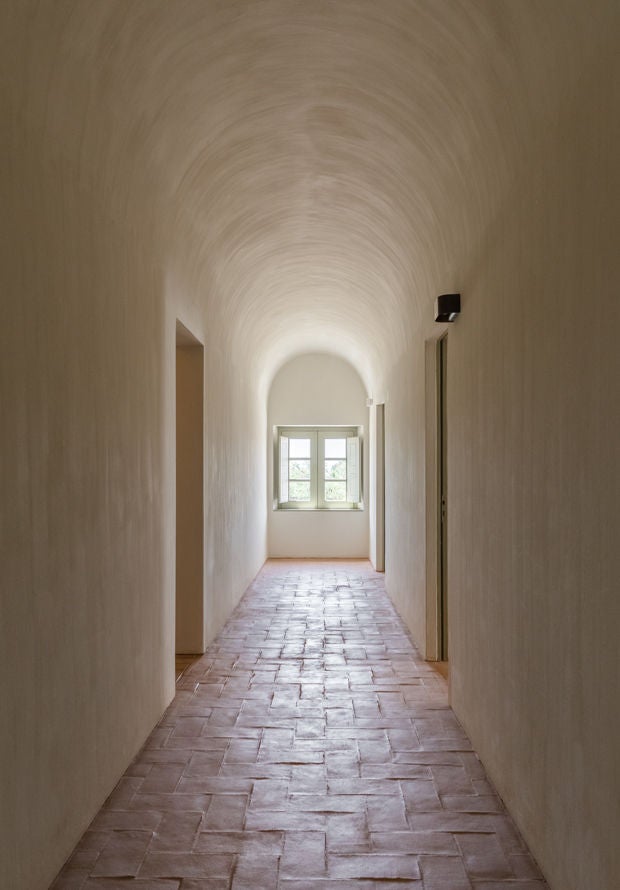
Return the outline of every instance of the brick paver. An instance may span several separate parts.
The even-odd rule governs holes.
[[[182,675],[172,705],[83,837],[52,890],[314,890],[364,888],[436,890],[545,890],[546,885],[490,783],[448,704],[446,682],[418,654],[384,590],[383,578],[367,562],[269,561],[206,654]]]

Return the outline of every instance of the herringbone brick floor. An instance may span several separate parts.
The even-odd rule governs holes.
[[[54,890],[345,890],[352,888],[446,890],[545,890],[546,885],[448,705],[446,682],[418,654],[384,590],[382,575],[374,573],[367,562],[269,561],[207,653],[182,676],[172,705],[83,837],[53,886]]]

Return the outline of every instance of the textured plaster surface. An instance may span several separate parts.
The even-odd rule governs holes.
[[[338,352],[356,367],[370,396],[386,403],[386,578],[388,589],[423,652],[426,629],[424,340],[438,335],[431,308],[438,292],[461,291],[464,312],[450,332],[449,559],[452,703],[554,890],[613,887],[619,873],[618,559],[618,312],[618,4],[613,0],[354,2],[151,0],[8,1],[0,9],[1,204],[0,291],[1,566],[0,884],[15,890],[43,890],[172,697],[174,629],[174,342],[177,317],[205,344],[205,640],[212,640],[267,553],[267,392],[278,367],[301,352]]]

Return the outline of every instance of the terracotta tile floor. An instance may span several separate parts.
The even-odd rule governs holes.
[[[266,565],[208,652],[182,674],[174,701],[81,840],[53,886],[54,890],[277,890],[344,890],[351,888],[442,890],[542,890],[547,887],[489,781],[447,702],[446,681],[419,656],[384,590],[383,576],[373,572],[367,562],[271,561]]]

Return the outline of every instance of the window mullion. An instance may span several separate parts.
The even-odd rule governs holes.
[[[311,491],[314,509],[319,505],[318,495],[319,463],[318,452],[319,448],[318,443],[318,431],[315,430],[312,436],[311,447],[311,454],[312,458],[311,465]]]
[[[279,503],[287,503],[289,498],[289,462],[288,449],[289,441],[288,436],[280,435],[279,440],[279,490]]]
[[[317,431],[318,445],[317,470],[317,505],[320,509],[325,506],[324,493],[324,436],[322,431]]]

